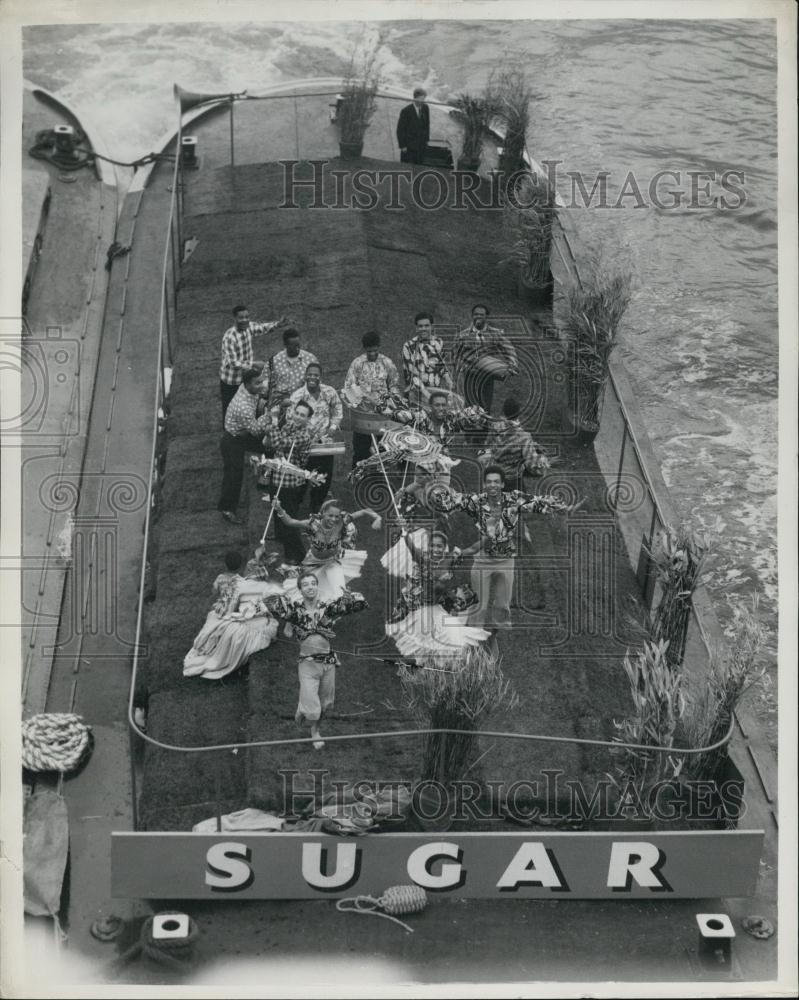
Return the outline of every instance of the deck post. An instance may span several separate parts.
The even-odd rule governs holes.
[[[230,163],[232,169],[235,165],[234,140],[234,98],[231,96],[230,101],[229,123],[230,127]]]
[[[621,446],[618,471],[617,475],[616,488],[613,501],[614,510],[617,506],[621,482],[623,464],[625,455],[625,451],[628,434],[628,425],[625,417],[623,425],[624,431]]]
[[[212,753],[210,758],[213,760],[215,792],[215,803],[216,829],[218,833],[222,833],[221,794],[221,779],[219,761],[219,755]]]
[[[170,307],[168,291],[165,284],[163,295],[163,305],[165,322],[166,336],[166,343],[167,363],[170,368],[173,364],[172,335],[172,324],[170,321]],[[164,363],[162,356],[162,367]]]
[[[172,269],[172,290],[173,308],[176,313],[177,306],[177,291],[178,287],[177,266],[177,242],[175,212],[173,214],[170,223],[170,245]]]
[[[136,751],[138,747],[138,742],[129,721],[128,724],[129,752],[131,791],[131,804],[132,826],[135,833],[139,828],[138,805],[138,797],[136,773]]]

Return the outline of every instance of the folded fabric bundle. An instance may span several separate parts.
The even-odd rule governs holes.
[[[221,816],[221,832],[242,831],[280,831],[284,828],[285,820],[275,815],[255,808],[248,808]],[[205,833],[217,833],[217,818],[213,817],[201,821],[193,826],[192,832]]]

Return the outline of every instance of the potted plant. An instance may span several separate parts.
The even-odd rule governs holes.
[[[504,227],[508,254],[499,262],[503,264],[512,263],[517,267],[519,296],[534,305],[546,304],[551,288],[550,259],[555,206],[554,192],[542,181],[530,173],[517,178],[504,203]]]
[[[757,662],[768,637],[767,632],[758,619],[758,599],[753,595],[751,610],[743,606],[736,610],[729,647],[723,650],[716,648],[712,653],[709,672],[703,682],[689,699],[685,722],[685,731],[688,744],[693,747],[714,747],[705,753],[692,755],[686,758],[685,771],[692,779],[720,782],[732,771],[727,744],[719,745],[729,730],[735,712],[748,690],[765,682],[765,668]]]
[[[463,126],[463,141],[461,155],[457,162],[457,169],[477,173],[480,164],[484,139],[498,108],[495,96],[488,91],[481,97],[463,93],[456,95],[450,102],[455,111],[455,116]]]
[[[356,68],[356,55],[353,54],[341,88],[342,103],[336,119],[340,126],[340,155],[343,160],[359,159],[363,150],[364,136],[377,107],[376,97],[380,80],[379,73],[375,66],[376,52],[372,51],[364,55],[360,68]]]
[[[609,376],[609,361],[611,353],[617,342],[618,327],[629,303],[631,292],[631,279],[628,273],[608,273],[596,266],[591,275],[581,285],[572,287],[569,292],[565,327],[567,335],[573,342],[574,350],[569,408],[573,429],[577,430],[579,443],[586,445],[593,441],[599,429],[605,387]]]
[[[504,127],[504,136],[499,168],[508,177],[527,167],[525,159],[527,132],[529,125],[529,110],[531,101],[537,98],[530,85],[524,68],[512,65],[490,76],[487,91],[496,102],[496,116]]]
[[[660,589],[660,598],[652,616],[650,628],[650,637],[653,641],[668,640],[667,662],[672,669],[680,669],[682,665],[691,606],[692,595],[699,583],[705,557],[709,547],[708,541],[702,533],[682,524],[676,529],[666,524],[657,534],[648,552]]]
[[[685,711],[681,674],[672,670],[667,661],[668,642],[648,642],[636,652],[627,651],[622,665],[629,680],[633,712],[620,722],[613,721],[618,734],[613,741],[622,745],[612,751],[617,761],[614,775],[610,775],[619,793],[619,814],[624,817],[626,802],[633,803],[635,816],[627,816],[627,825],[651,827],[653,819],[652,791],[665,782],[673,782],[678,779],[682,765],[678,752],[668,753],[656,748],[674,748],[676,731]]]

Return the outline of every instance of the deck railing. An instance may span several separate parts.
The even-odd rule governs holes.
[[[177,307],[183,252],[182,209],[181,128],[179,124],[174,143],[175,155],[168,222],[166,227],[160,287],[161,300],[158,339],[159,364],[154,394],[151,465],[148,489],[133,662],[128,706],[133,818],[135,830],[139,827],[137,752],[144,745],[166,752],[208,755],[213,774],[218,775],[219,754],[260,747],[275,747],[312,742],[310,737],[276,740],[244,741],[208,746],[179,746],[159,741],[141,729],[135,718],[144,608],[149,588],[152,515],[160,491],[163,465],[161,452],[171,378],[173,352],[177,322]],[[633,429],[634,400],[629,392],[623,368],[615,363],[605,399],[602,426],[595,445],[597,458],[610,486],[615,480],[616,515],[633,568],[638,568],[646,603],[651,606],[653,591],[646,570],[645,552],[656,532],[674,519],[665,485],[651,470],[656,469],[644,431]],[[730,741],[732,726],[722,740],[708,748],[656,748],[601,740],[526,733],[474,731],[469,735],[521,741],[619,749],[625,747],[688,757],[718,748]],[[708,640],[694,603],[685,643],[685,664],[692,671],[706,669],[710,653]],[[331,742],[408,738],[415,739],[428,733],[458,734],[459,730],[430,728],[383,732],[325,735],[325,740]],[[580,281],[579,270],[568,234],[560,221],[563,244],[557,248],[574,279]],[[631,477],[640,484],[644,495],[639,505],[619,503],[623,483]],[[221,793],[217,777],[214,799],[219,830]],[[636,427],[643,427],[636,412]]]
[[[636,573],[645,607],[649,610],[658,602],[659,592],[649,553],[658,533],[679,523],[679,516],[673,504],[645,429],[645,425],[624,367],[615,356],[610,362],[610,375],[603,400],[600,429],[594,442],[595,456],[613,497],[617,522],[632,566]],[[708,671],[714,646],[722,642],[721,632],[705,588],[700,584],[691,599],[690,612],[683,644],[683,668],[689,678],[699,679]],[[562,211],[558,216],[561,261],[576,281],[582,282],[573,232]]]

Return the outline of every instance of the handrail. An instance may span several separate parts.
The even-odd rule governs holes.
[[[173,223],[177,203],[180,161],[178,140],[178,148],[174,163],[166,241],[164,248],[161,279],[161,306],[157,350],[157,373],[154,396],[151,452],[148,478],[142,555],[139,584],[139,594],[132,667],[128,704],[128,720],[134,730],[138,731],[133,716],[144,605],[145,585],[152,508],[153,474],[156,458],[162,385],[163,345],[165,322],[165,312],[168,308],[167,301],[168,271],[171,257],[173,237]],[[134,788],[134,817],[136,812],[136,796]],[[179,122],[177,135],[180,135],[181,123]],[[132,755],[131,766],[133,774]]]
[[[697,755],[714,751],[725,745],[731,738],[735,723],[733,719],[726,734],[714,744],[698,748],[664,747],[584,738],[485,730],[464,730],[452,728],[432,728],[395,730],[380,732],[331,735],[324,734],[325,742],[337,742],[349,740],[364,740],[438,734],[480,736],[494,738],[503,738],[537,742],[562,743],[618,749],[629,749],[679,755]],[[227,750],[231,751],[255,747],[268,747],[312,743],[317,737],[298,737],[286,739],[252,741],[191,747],[167,744],[153,738],[139,728],[129,713],[130,726],[145,742],[164,750],[188,753],[200,753]]]

